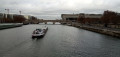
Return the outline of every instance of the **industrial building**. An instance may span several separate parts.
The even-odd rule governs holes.
[[[26,20],[37,20],[37,18],[33,16],[28,15],[24,15],[14,14],[8,14],[0,13],[0,23],[21,23]]]
[[[73,21],[73,22],[77,21],[77,20],[79,16],[79,14],[62,14],[61,16],[64,21]]]
[[[100,23],[100,20],[102,16],[102,14],[79,14],[78,21],[78,22],[85,23],[89,23],[87,24],[92,23]]]
[[[102,16],[102,14],[89,14],[81,13],[79,14],[62,14],[61,16],[63,20],[68,21],[76,22],[89,23],[95,23],[93,22],[99,21]]]

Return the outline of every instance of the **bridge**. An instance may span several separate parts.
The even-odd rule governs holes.
[[[47,22],[52,22],[54,24],[57,22],[62,23],[66,21],[60,20],[39,20],[39,23],[43,23],[47,24]]]
[[[28,20],[23,22],[23,24],[30,24],[28,23],[35,24],[43,23],[47,24],[47,22],[52,22],[54,24],[58,22],[58,23],[63,24],[71,24],[72,22],[71,21],[61,20],[43,20],[37,19],[39,20]]]

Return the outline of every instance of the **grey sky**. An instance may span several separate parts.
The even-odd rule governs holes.
[[[0,12],[5,13],[6,13],[5,9],[7,8],[10,9],[10,13],[12,13],[19,14],[19,10],[23,11],[22,12],[22,14],[33,15],[39,18],[46,19],[57,19],[61,17],[61,14],[76,13],[103,13],[104,10],[110,10],[118,12],[120,12],[120,0],[0,0]]]

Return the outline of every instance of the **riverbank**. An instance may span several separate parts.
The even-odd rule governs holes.
[[[11,28],[18,27],[22,26],[24,24],[18,23],[3,23],[5,24],[0,24],[0,30],[5,29]]]
[[[95,32],[108,35],[120,38],[120,29],[109,28],[105,27],[100,27],[87,25],[78,23],[72,23],[71,26],[77,27],[83,29]]]

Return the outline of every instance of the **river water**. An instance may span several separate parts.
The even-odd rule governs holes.
[[[15,28],[0,30],[0,57],[120,57],[120,39],[113,37],[97,33],[81,29],[69,26],[61,25],[23,25],[25,26]],[[35,30],[37,28],[41,28],[43,26],[48,26],[48,30],[46,34],[43,38],[37,39],[32,39],[31,37],[33,30]]]

